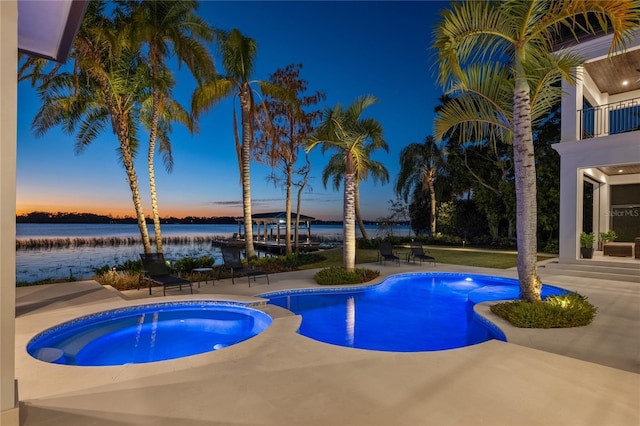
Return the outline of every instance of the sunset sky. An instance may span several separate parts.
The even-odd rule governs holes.
[[[364,218],[370,220],[389,215],[388,201],[396,198],[393,190],[399,167],[399,152],[409,143],[423,141],[432,131],[435,105],[442,91],[436,86],[430,48],[432,31],[440,10],[448,3],[427,1],[419,2],[221,2],[203,1],[197,13],[217,28],[228,30],[238,28],[243,34],[256,40],[258,49],[254,79],[267,80],[273,71],[293,63],[303,63],[301,77],[308,81],[310,91],[322,90],[328,97],[320,106],[321,110],[339,103],[347,106],[360,95],[371,94],[379,98],[380,103],[369,108],[366,115],[381,121],[390,150],[388,154],[380,152],[373,158],[384,163],[389,171],[390,181],[386,186],[367,181],[361,185],[361,205]],[[37,139],[31,130],[31,123],[39,107],[38,97],[28,83],[19,84],[17,186],[17,214],[35,211],[62,212],[87,212],[121,217],[135,215],[126,175],[116,156],[117,141],[110,129],[77,156],[74,150],[74,135],[64,135],[58,127]],[[183,128],[176,125],[171,137],[174,157],[174,171],[169,175],[164,169],[160,156],[155,157],[160,216],[238,216],[242,214],[241,188],[232,132],[232,99],[221,103],[201,117],[199,134],[191,135]],[[312,153],[312,191],[303,196],[302,213],[324,220],[342,219],[342,187],[339,192],[322,186],[321,175],[330,155],[323,156],[318,150]],[[267,181],[269,168],[255,163],[251,165],[253,213],[285,210],[284,190]],[[144,144],[137,156],[136,168],[146,216],[151,214],[146,156]],[[184,68],[177,73],[178,81],[174,94],[185,107],[189,107],[194,82]]]

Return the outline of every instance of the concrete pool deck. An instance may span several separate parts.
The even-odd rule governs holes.
[[[194,287],[193,297],[187,291],[169,290],[164,298],[161,288],[155,288],[151,297],[146,289],[118,292],[87,281],[17,289],[16,359],[21,425],[449,425],[640,425],[640,290],[637,283],[609,281],[568,276],[539,269],[544,282],[582,293],[600,309],[595,321],[587,327],[555,330],[520,330],[493,319],[507,335],[509,343],[494,341],[455,350],[419,353],[393,353],[358,350],[322,344],[295,333],[301,318],[279,308],[267,307],[275,322],[265,332],[245,342],[219,351],[164,362],[113,367],[79,367],[48,364],[33,359],[25,351],[26,342],[36,333],[55,324],[88,313],[134,304],[197,298],[213,299],[254,300],[253,295],[283,289],[316,287],[311,270],[269,275],[271,285],[260,279],[249,288],[245,280],[222,280]],[[381,271],[381,279],[395,273],[418,271],[442,271],[476,273],[515,277],[515,270],[499,270],[447,265],[388,265],[362,265]]]

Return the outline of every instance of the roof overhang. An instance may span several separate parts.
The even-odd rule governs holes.
[[[273,212],[269,213],[258,213],[252,214],[252,221],[255,223],[259,222],[264,223],[275,224],[282,223],[280,224],[286,223],[286,212]],[[301,222],[312,222],[316,220],[314,217],[303,215],[301,213],[299,218]],[[238,217],[234,219],[239,223],[244,223],[244,217]],[[291,218],[294,222],[297,217],[297,213],[291,212]]]
[[[589,38],[581,42],[571,41],[565,42],[555,50],[559,52],[570,51],[584,60],[584,67],[600,91],[612,95],[628,92],[640,89],[640,30],[634,30],[625,42],[625,49],[619,49],[614,52],[609,51],[613,40],[612,34]]]
[[[21,53],[61,62],[66,61],[85,13],[89,0],[18,0],[18,49]]]

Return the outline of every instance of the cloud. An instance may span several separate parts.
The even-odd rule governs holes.
[[[227,206],[232,205],[230,206],[236,205],[240,205],[243,203],[242,202],[238,200],[239,201],[210,201],[205,204],[210,205],[220,205]]]
[[[318,202],[326,203],[331,202],[341,202],[343,198],[342,197],[342,193],[313,193],[313,196],[304,196],[303,199],[304,202],[309,202],[313,203]]]

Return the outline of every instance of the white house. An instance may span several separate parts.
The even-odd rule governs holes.
[[[552,146],[561,156],[559,264],[578,263],[580,258],[579,235],[583,232],[593,232],[598,240],[599,233],[613,229],[618,235],[617,242],[626,242],[629,249],[636,236],[640,238],[640,30],[627,44],[625,52],[618,51],[609,56],[612,36],[602,36],[565,47],[579,54],[586,62],[576,70],[577,80],[575,86],[563,81],[561,142]]]

